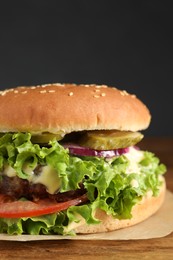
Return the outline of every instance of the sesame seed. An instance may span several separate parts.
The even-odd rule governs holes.
[[[132,94],[134,95],[131,95],[132,98],[136,98],[136,95]]]
[[[8,89],[7,89],[3,91],[2,90],[2,95],[6,95],[4,94],[8,93]]]
[[[43,90],[38,92],[42,93],[46,93],[48,91],[45,90]]]
[[[23,91],[20,93],[25,94],[27,93],[27,91]]]
[[[49,93],[55,93],[55,90],[48,90]]]
[[[59,87],[64,87],[64,84],[58,83],[53,83],[55,84],[51,84]]]
[[[126,96],[125,95],[123,91],[120,91],[120,93],[122,96]]]
[[[126,90],[123,90],[124,95],[129,95],[129,92],[128,94]]]
[[[72,96],[73,96],[73,94],[75,93],[71,92],[67,95]]]
[[[18,93],[18,90],[14,90],[14,93]]]
[[[43,84],[37,87],[39,87],[43,88],[54,85],[50,83],[47,84]]]
[[[107,88],[107,86],[105,85],[96,85],[95,88],[99,88],[97,89],[102,88]]]
[[[4,90],[1,94],[1,96],[7,95],[6,94],[6,92]]]
[[[35,86],[33,86],[29,88],[33,89],[37,89],[36,88]]]
[[[97,98],[101,97],[99,95],[94,95],[93,97]]]
[[[106,96],[106,93],[101,93],[101,96],[104,97]]]
[[[95,89],[95,92],[100,92],[100,89]]]

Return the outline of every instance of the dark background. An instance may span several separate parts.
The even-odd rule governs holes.
[[[20,85],[28,85],[55,82],[92,83],[112,85],[136,94],[148,106],[152,114],[152,122],[149,129],[145,133],[146,135],[173,136],[173,97],[172,93],[173,81],[173,10],[171,6],[171,1],[139,1],[83,0],[73,0],[65,1],[45,0],[11,1],[7,0],[0,3],[0,88],[4,89]]]

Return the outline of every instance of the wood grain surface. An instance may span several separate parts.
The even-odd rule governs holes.
[[[73,240],[45,241],[20,242],[4,241],[0,241],[0,260],[9,259],[19,260],[28,259],[39,259],[37,260],[46,259],[64,259],[68,260],[75,259],[88,259],[86,260],[95,259],[141,259],[173,259],[173,233],[166,237],[157,239],[141,240],[117,241],[87,241]],[[140,143],[141,148],[149,150],[153,152],[160,157],[160,160],[167,165],[167,174],[165,175],[168,189],[173,192],[173,138],[158,138],[146,138]]]

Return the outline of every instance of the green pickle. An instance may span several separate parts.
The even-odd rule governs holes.
[[[41,134],[36,135],[32,135],[31,140],[33,143],[37,143],[41,144],[48,143],[48,142],[53,140],[56,139],[58,141],[62,140],[64,136],[63,134],[59,133],[55,134],[46,132]]]
[[[124,148],[135,145],[136,144],[140,141],[142,140],[143,136],[140,132],[120,131],[112,130],[97,130],[93,131],[89,131],[84,134],[79,141],[79,144],[86,147],[97,150],[110,150],[115,149]]]

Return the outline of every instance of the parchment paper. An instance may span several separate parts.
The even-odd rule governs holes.
[[[94,234],[82,235],[70,236],[48,235],[21,235],[11,236],[4,234],[0,234],[0,240],[13,241],[25,241],[48,240],[60,240],[64,239],[73,240],[126,240],[145,239],[158,238],[166,236],[173,232],[173,193],[167,190],[165,200],[163,205],[158,212],[148,219],[137,225],[116,231],[104,233]]]

